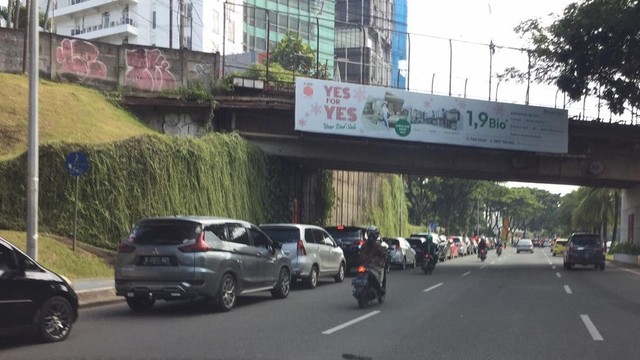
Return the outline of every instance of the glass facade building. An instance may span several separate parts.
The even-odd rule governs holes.
[[[270,49],[274,49],[279,41],[290,31],[297,33],[315,52],[320,64],[327,66],[329,75],[333,73],[334,51],[334,39],[335,1],[321,0],[244,0],[243,36],[244,52],[266,53],[268,41]]]
[[[407,89],[407,81],[406,76],[408,76],[406,69],[408,37],[407,30],[408,9],[407,0],[394,0],[394,31],[392,39],[392,74],[391,72],[392,80],[391,86],[401,89]]]

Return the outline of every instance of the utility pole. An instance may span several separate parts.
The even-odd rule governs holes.
[[[181,51],[184,47],[184,0],[179,0],[179,47]]]
[[[39,79],[38,64],[39,59],[38,14],[38,6],[37,2],[32,0],[30,4],[29,39],[29,48],[30,52],[29,61],[29,116],[28,149],[27,208],[27,254],[35,260],[38,261],[38,207],[39,185],[39,134],[38,129],[39,125],[38,116],[38,83]]]
[[[173,0],[170,0],[169,3],[169,48],[172,49],[173,29]]]
[[[22,69],[25,74],[27,73],[28,48],[31,29],[30,22],[31,2],[35,2],[32,0],[26,0],[27,22],[25,28],[25,32],[23,50],[23,67]],[[37,28],[37,19],[36,21],[36,30]]]

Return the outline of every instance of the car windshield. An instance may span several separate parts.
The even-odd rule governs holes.
[[[386,242],[391,246],[400,247],[399,240],[395,239],[385,239]]]
[[[572,239],[572,243],[577,246],[596,246],[601,245],[601,241],[597,235],[582,235],[580,236],[574,236]]]
[[[531,240],[525,239],[523,239],[518,242],[518,245],[522,245],[525,246],[530,245],[532,244]]]
[[[363,238],[362,237],[361,235],[362,233],[360,229],[352,229],[326,228],[327,232],[335,239]]]
[[[280,228],[261,227],[261,231],[262,230],[273,240],[280,243],[297,243],[300,238],[300,232],[298,228],[292,227],[278,227]]]
[[[420,247],[422,245],[422,241],[419,239],[407,239],[407,240],[411,246],[411,247],[415,249],[416,248]]]
[[[187,221],[173,221],[161,221],[145,222],[137,225],[130,234],[130,237],[134,243],[142,245],[177,245],[196,240],[197,235],[202,231],[200,225],[196,223]]]

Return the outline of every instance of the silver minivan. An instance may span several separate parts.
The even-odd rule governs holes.
[[[145,219],[137,223],[127,238],[123,239],[119,246],[115,266],[115,280],[116,294],[125,297],[130,308],[139,311],[150,309],[157,299],[172,300],[203,298],[211,300],[222,311],[230,311],[235,304],[237,295],[270,290],[274,298],[285,298],[289,294],[291,274],[291,262],[278,245],[256,226],[245,221],[216,217],[177,216]]]
[[[282,251],[291,259],[292,269],[292,277],[302,279],[309,288],[316,288],[319,277],[333,277],[336,282],[341,282],[345,279],[346,263],[343,251],[337,244],[328,232],[319,226],[300,224],[263,224],[259,226],[273,241],[281,243]]]

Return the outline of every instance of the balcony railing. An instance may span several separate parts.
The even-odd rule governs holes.
[[[71,29],[71,36],[88,33],[90,32],[97,31],[109,28],[111,28],[123,25],[130,25],[137,28],[137,23],[133,19],[129,18],[125,18],[118,21],[110,21],[105,27],[105,24],[102,24],[90,26],[86,26],[83,28]],[[73,1],[89,1],[87,0],[70,0]]]

